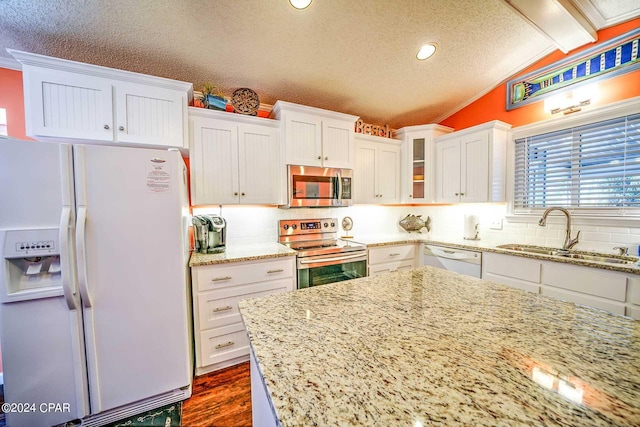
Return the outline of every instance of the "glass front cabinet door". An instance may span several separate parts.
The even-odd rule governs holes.
[[[395,138],[402,139],[403,167],[401,168],[402,174],[401,188],[402,202],[412,204],[430,203],[434,202],[435,182],[435,152],[434,139],[439,136],[451,133],[454,129],[439,125],[421,125],[406,127],[396,130],[394,134]]]

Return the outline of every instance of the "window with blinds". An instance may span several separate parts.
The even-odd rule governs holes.
[[[515,147],[514,209],[531,209],[558,206],[569,208],[602,209],[623,209],[640,207],[640,113],[516,140]]]

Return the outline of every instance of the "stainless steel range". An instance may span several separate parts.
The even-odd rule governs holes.
[[[366,276],[366,246],[361,244],[338,239],[338,222],[336,218],[324,218],[322,219],[284,220],[279,221],[279,242],[297,251],[298,289],[341,281]]]

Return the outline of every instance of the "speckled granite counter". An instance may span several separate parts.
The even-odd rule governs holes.
[[[636,264],[611,264],[587,260],[516,251],[499,248],[498,245],[510,243],[517,243],[512,241],[500,241],[480,240],[476,241],[443,237],[432,237],[427,234],[417,233],[394,233],[396,234],[374,235],[368,236],[364,235],[355,237],[349,240],[365,244],[369,247],[375,247],[409,243],[426,243],[446,246],[463,249],[478,250],[484,252],[492,252],[510,255],[570,264],[635,274],[640,274],[640,265]],[[575,251],[587,254],[596,254],[588,251]]]
[[[189,267],[245,261],[273,258],[287,256],[295,256],[297,252],[277,243],[264,243],[260,244],[227,244],[225,252],[217,254],[210,254],[192,253],[189,262]]]
[[[395,426],[458,425],[481,426],[545,425],[574,426],[597,425],[640,425],[640,322],[611,314],[430,267],[421,267],[414,270],[341,282],[263,298],[241,301],[240,308],[272,405],[282,426],[321,425],[361,426],[366,425]]]
[[[351,240],[360,243],[365,244],[369,247],[375,247],[409,243],[420,243],[428,241],[428,234],[416,233],[403,233],[394,233],[379,235],[359,235],[349,239],[344,240]]]

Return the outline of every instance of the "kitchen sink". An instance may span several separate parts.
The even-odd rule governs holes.
[[[586,253],[570,250],[565,250],[558,248],[553,248],[516,244],[506,244],[497,246],[499,248],[527,253],[547,255],[553,256],[605,263],[626,265],[635,264],[638,262],[638,258],[630,256],[622,256],[603,254]]]

